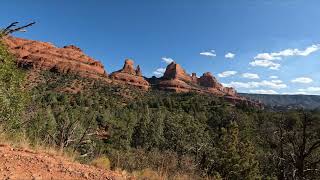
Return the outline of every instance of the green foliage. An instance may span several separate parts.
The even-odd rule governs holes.
[[[111,168],[120,168],[132,172],[144,172],[145,168],[150,172],[156,171],[159,175],[173,179],[180,174],[196,179],[208,177],[218,179],[260,179],[260,173],[263,179],[279,178],[283,176],[287,178],[294,176],[292,172],[305,171],[307,171],[298,177],[317,178],[317,172],[312,170],[319,168],[319,135],[320,129],[319,112],[308,112],[306,117],[302,112],[296,111],[284,112],[262,111],[242,105],[237,107],[226,103],[223,99],[204,94],[184,93],[179,94],[157,91],[142,92],[131,87],[114,85],[70,75],[65,75],[48,72],[43,72],[40,76],[41,82],[31,90],[32,101],[28,107],[29,112],[28,120],[23,119],[23,126],[19,129],[35,144],[52,145],[62,150],[66,149],[79,152],[78,160],[89,163],[96,157],[109,157]],[[71,89],[76,84],[81,84],[83,88],[79,93],[67,93],[64,89]],[[17,116],[8,115],[8,119],[3,125],[11,127]],[[303,160],[296,149],[312,150]],[[14,106],[20,107],[20,100],[15,102]],[[291,161],[292,157],[303,165]],[[305,123],[307,121],[307,128],[303,128]],[[14,112],[20,112],[19,108]]]
[[[21,70],[17,68],[16,62],[14,58],[8,51],[6,47],[0,39],[0,122],[4,129],[11,132],[19,129],[21,125],[20,116],[22,112],[25,107],[27,100],[27,96],[23,89],[23,83],[25,78],[25,74]]]
[[[255,152],[254,148],[250,142],[244,142],[240,141],[239,136],[239,132],[238,125],[233,121],[226,129],[222,128],[222,132],[221,136],[218,141],[216,147],[214,148],[216,157],[215,156],[216,161],[212,165],[211,169],[213,170],[213,174],[217,176],[223,177],[225,179],[259,179],[259,170],[258,163],[255,159]]]

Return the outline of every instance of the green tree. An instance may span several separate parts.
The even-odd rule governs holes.
[[[226,128],[222,128],[222,134],[215,148],[215,158],[211,167],[212,171],[211,173],[216,176],[221,177],[224,179],[260,179],[259,172],[258,161],[255,160],[255,155],[253,146],[248,142],[244,142],[240,141],[239,136],[239,131],[238,126],[234,121]]]
[[[10,54],[4,42],[0,39],[0,122],[6,131],[13,131],[20,127],[20,116],[26,104],[27,96],[26,92],[23,89],[23,84],[25,77],[25,73],[17,68],[16,62],[14,57]]]

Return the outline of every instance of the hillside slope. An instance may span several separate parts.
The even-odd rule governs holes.
[[[80,180],[91,179],[106,179],[110,180],[115,179],[115,180],[126,179],[121,174],[96,168],[92,166],[71,162],[67,160],[62,157],[58,157],[47,153],[34,152],[29,150],[13,148],[7,145],[0,144],[0,175],[1,179],[67,179],[76,179]]]
[[[252,99],[261,101],[265,105],[274,107],[276,106],[292,108],[294,107],[298,108],[299,107],[308,109],[312,109],[319,108],[320,106],[320,96],[314,95],[279,95],[259,94],[249,94],[241,93],[241,95]]]

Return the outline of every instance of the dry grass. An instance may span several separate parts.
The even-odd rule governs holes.
[[[76,159],[79,155],[78,153],[73,151],[74,150],[65,149],[62,151],[56,147],[54,146],[45,145],[39,142],[37,143],[30,143],[30,142],[26,136],[22,133],[18,135],[8,135],[4,133],[0,131],[0,144],[4,145],[8,145],[14,148],[17,148],[35,152],[36,153],[46,153],[53,156],[60,156],[69,161],[74,162],[76,161]]]

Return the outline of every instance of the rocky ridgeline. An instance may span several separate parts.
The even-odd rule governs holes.
[[[108,76],[101,62],[95,60],[88,56],[83,53],[81,49],[73,45],[65,46],[62,48],[58,48],[51,43],[29,40],[18,38],[9,37],[4,40],[12,53],[17,57],[17,61],[19,66],[25,68],[30,68],[35,69],[46,70],[63,73],[74,73],[83,76],[93,78],[104,77]]]
[[[153,87],[161,90],[179,92],[193,92],[214,94],[215,96],[224,97],[229,101],[233,103],[238,103],[243,102],[258,105],[260,104],[246,99],[246,98],[239,96],[234,88],[229,87],[225,87],[209,72],[204,73],[203,75],[199,77],[194,73],[190,75],[178,64],[174,62],[168,65],[164,74],[163,77],[157,78],[156,77],[148,78],[143,77],[141,70],[138,65],[135,69],[133,60],[127,59],[122,69],[119,70],[108,75],[101,62],[94,59],[84,54],[81,49],[73,45],[65,46],[63,48],[59,48],[50,43],[23,39],[21,38],[9,37],[4,40],[8,46],[10,51],[17,57],[17,62],[20,67],[37,70],[47,70],[62,73],[70,73],[77,74],[83,77],[98,79],[117,84],[126,84],[134,86],[144,90],[147,90]]]
[[[140,88],[141,89],[147,90],[150,88],[150,84],[149,83],[142,75],[141,69],[138,65],[136,69],[135,70],[133,60],[127,59],[126,58],[125,63],[122,69],[112,73],[110,76],[111,79],[115,82],[123,83],[135,86]]]
[[[201,77],[198,78],[195,73],[192,73],[192,75],[187,74],[183,68],[178,64],[174,62],[172,62],[172,63],[168,65],[165,72],[163,77],[159,78],[159,81],[156,83],[159,88],[159,89],[175,91],[176,92],[188,92],[193,91],[198,92],[209,93],[214,94],[218,96],[226,96],[224,95],[233,96],[237,96],[237,94],[234,88],[225,87],[224,88],[222,84],[218,82],[216,78],[209,72],[204,73]]]

